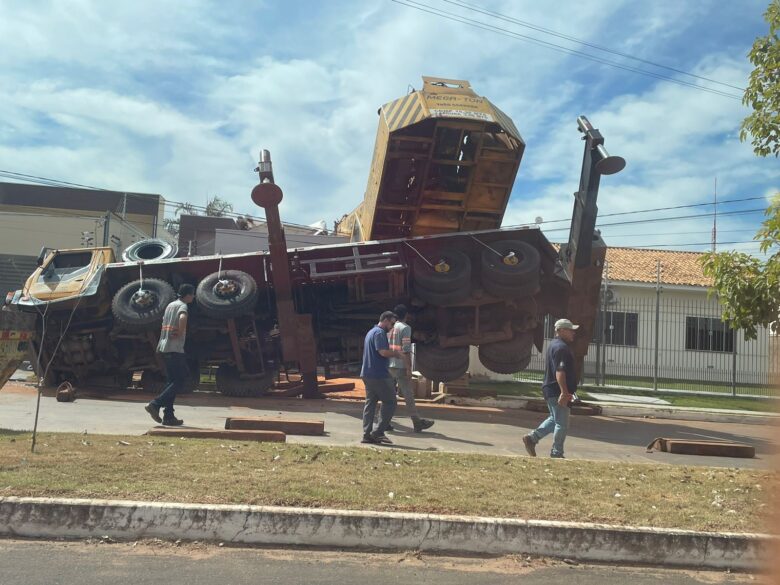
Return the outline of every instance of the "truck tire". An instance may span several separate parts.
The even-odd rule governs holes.
[[[216,272],[207,276],[198,284],[196,292],[196,301],[198,306],[207,317],[222,319],[240,316],[250,313],[254,310],[258,296],[257,285],[253,277],[245,272],[236,270],[225,270],[220,273]]]
[[[226,396],[239,397],[258,397],[263,395],[270,389],[273,384],[273,373],[269,372],[265,376],[261,377],[242,379],[240,376],[237,367],[223,364],[218,367],[216,374],[216,382],[217,390],[222,394]]]
[[[481,277],[483,284],[492,283],[509,286],[516,285],[527,285],[538,284],[540,269],[540,256],[536,248],[524,242],[515,240],[503,240],[489,243],[490,249],[483,249],[481,255]],[[514,264],[505,264],[495,251],[503,256],[514,253],[518,261]]]
[[[437,382],[449,382],[457,379],[463,376],[468,370],[468,360],[466,363],[458,365],[457,367],[449,367],[442,369],[435,368],[425,365],[419,364],[416,369],[427,379]]]
[[[480,353],[479,359],[483,366],[489,370],[501,374],[514,374],[526,368],[530,363],[531,357],[530,355],[523,359],[514,361],[507,362],[495,361],[485,357]]]
[[[482,284],[485,292],[495,297],[505,299],[517,299],[535,295],[540,290],[540,286],[538,279],[534,280],[529,281],[520,284],[508,285],[496,282],[483,280]]]
[[[136,331],[152,329],[160,326],[164,312],[168,304],[174,300],[176,296],[171,285],[162,280],[150,278],[143,280],[143,290],[141,290],[142,282],[138,280],[133,281],[120,288],[112,300],[112,312],[117,323],[127,329]]]
[[[141,378],[141,387],[143,392],[155,396],[161,394],[167,383],[165,377],[161,373],[151,370],[143,370]]]
[[[530,358],[533,344],[533,332],[524,332],[522,333],[516,333],[514,338],[510,340],[494,343],[479,345],[479,355],[481,360],[484,357],[492,361],[499,362],[510,362],[523,361],[526,357]]]
[[[178,249],[176,245],[161,239],[151,238],[132,243],[122,254],[123,261],[127,262],[146,261],[172,258],[176,256]]]
[[[449,348],[442,348],[436,345],[421,345],[417,344],[415,355],[417,369],[422,372],[422,368],[433,370],[447,371],[449,369],[460,369],[462,365],[468,366],[469,358],[469,346]]]
[[[446,248],[436,254],[426,254],[427,259],[435,264],[440,260],[447,263],[449,270],[445,272],[438,272],[420,258],[416,258],[413,263],[413,282],[429,291],[446,293],[455,289],[470,288],[471,276],[471,261],[468,255],[456,248]]]
[[[426,303],[439,306],[443,306],[456,304],[465,300],[470,297],[471,293],[470,282],[458,288],[454,288],[444,292],[433,291],[419,284],[414,284],[414,290],[415,296]]]

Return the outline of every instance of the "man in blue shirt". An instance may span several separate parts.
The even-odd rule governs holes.
[[[397,403],[394,384],[388,369],[389,358],[396,358],[403,359],[401,353],[390,349],[388,341],[388,332],[392,330],[397,318],[393,312],[385,311],[380,315],[379,322],[367,333],[364,343],[363,361],[360,375],[365,385],[366,399],[363,414],[363,443],[382,444],[391,444],[385,433],[394,413]],[[378,426],[373,431],[373,426],[377,403],[381,403]]]
[[[546,367],[542,390],[550,415],[532,432],[524,436],[522,440],[526,450],[532,457],[536,456],[536,444],[546,435],[553,433],[552,458],[564,458],[564,443],[567,434],[570,409],[570,404],[574,398],[577,382],[576,378],[574,356],[569,346],[575,339],[576,331],[579,327],[567,319],[560,319],[554,323],[556,336],[549,344],[545,356]]]

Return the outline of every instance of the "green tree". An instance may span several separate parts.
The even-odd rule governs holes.
[[[193,215],[201,215],[191,202],[183,202],[176,205],[173,217],[164,219],[163,224],[165,229],[174,236],[178,235],[180,228],[180,217],[182,214]],[[206,207],[204,209],[204,215],[215,217],[222,217],[233,211],[233,205],[216,195],[207,201]]]
[[[743,142],[750,134],[755,153],[760,156],[766,156],[770,154],[780,155],[780,42],[778,42],[778,31],[780,31],[780,0],[772,0],[764,16],[769,25],[769,32],[766,36],[757,38],[749,54],[749,58],[754,67],[743,97],[743,103],[750,106],[753,111],[741,124],[740,138]]]
[[[780,333],[780,194],[777,194],[765,212],[767,217],[753,239],[760,241],[760,251],[768,256],[765,261],[741,252],[706,253],[702,261],[704,273],[713,279],[712,292],[716,293],[722,306],[722,317],[731,327],[743,329],[746,339],[756,339],[758,326],[770,327],[774,333]],[[759,156],[780,155],[780,44],[777,39],[780,28],[780,0],[772,0],[764,16],[769,25],[769,35],[756,39],[748,57],[754,67],[742,101],[754,110],[742,123],[740,138],[743,142],[750,134],[755,154]]]

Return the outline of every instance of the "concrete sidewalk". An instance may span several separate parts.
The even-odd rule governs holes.
[[[613,416],[575,416],[572,421],[565,453],[570,458],[617,461],[628,463],[654,463],[755,468],[775,468],[774,455],[778,452],[775,427],[750,424],[728,424],[719,422],[679,421]],[[397,449],[476,453],[510,456],[525,456],[520,437],[544,419],[543,413],[492,407],[464,407],[424,404],[419,406],[423,415],[436,421],[435,426],[425,433],[414,433],[404,408],[400,407],[394,422],[396,432],[389,434]],[[178,398],[176,413],[190,426],[205,428],[223,428],[226,417],[245,416],[287,416],[291,418],[324,420],[326,435],[317,437],[289,436],[288,442],[330,445],[358,445],[361,437],[362,401],[278,399],[233,399],[210,393],[198,392]],[[78,398],[74,403],[57,403],[51,395],[42,396],[39,428],[41,432],[78,432],[141,435],[154,425],[142,407],[150,396],[125,394],[108,399]],[[755,446],[757,455],[754,459],[691,456],[657,452],[646,453],[645,446],[658,437],[741,442]],[[8,384],[0,393],[0,428],[23,431],[32,429],[35,414],[36,392],[34,388]],[[539,448],[539,455],[543,457],[551,441],[547,440]]]
[[[601,407],[601,415],[640,418],[654,418],[671,420],[713,422],[766,425],[780,425],[780,413],[757,412],[741,410],[711,409],[692,407],[685,407],[651,403],[587,400],[587,404]],[[541,399],[508,395],[499,395],[495,398],[488,397],[480,398],[450,397],[446,399],[448,404],[514,409],[526,409],[529,402],[542,402]]]
[[[111,538],[127,540],[154,538],[268,545],[293,545],[350,548],[379,548],[384,550],[454,552],[461,554],[529,554],[591,562],[635,563],[725,569],[754,570],[762,568],[775,537],[757,534],[713,533],[580,523],[402,513],[239,505],[218,505],[47,498],[0,497],[0,536],[46,538]]]

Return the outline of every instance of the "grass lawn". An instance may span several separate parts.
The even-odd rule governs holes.
[[[0,430],[0,496],[52,496],[184,502],[255,504],[419,512],[595,522],[615,524],[745,532],[765,531],[768,511],[765,495],[777,493],[779,475],[768,471],[546,459],[453,454],[371,448],[250,443],[213,440],[165,440],[144,436],[113,436],[45,433],[39,436],[38,453],[30,454],[30,434]]]
[[[660,398],[667,401],[674,406],[754,411],[759,412],[780,412],[780,400],[724,396],[693,395],[655,392],[651,390],[608,388],[586,385],[576,393],[582,400],[593,400],[587,392],[603,393],[633,396],[646,396]],[[494,390],[499,394],[541,399],[541,382],[511,381],[513,382],[470,382],[469,386],[473,388]]]

